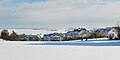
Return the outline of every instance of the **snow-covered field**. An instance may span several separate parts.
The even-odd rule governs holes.
[[[108,41],[104,39],[104,40],[102,39],[97,41],[93,39],[92,41],[92,39],[89,41],[82,41],[82,42],[78,40],[76,41],[72,41],[66,42],[68,41],[60,42],[46,42],[32,41],[28,42],[24,41],[20,42],[22,41],[2,41],[1,39],[0,44],[0,60],[120,60],[120,49],[119,45],[120,47],[120,42],[119,40],[115,41]],[[105,46],[106,45],[108,46]]]

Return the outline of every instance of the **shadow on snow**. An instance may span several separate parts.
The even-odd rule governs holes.
[[[93,40],[89,41],[78,41],[64,42],[52,42],[51,40],[51,42],[37,43],[31,43],[27,45],[50,45],[63,46],[120,46],[120,41],[119,40],[115,41],[104,40],[100,40],[94,41],[96,40]]]

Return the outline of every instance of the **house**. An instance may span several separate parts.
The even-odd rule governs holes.
[[[48,34],[45,34],[43,37],[43,41],[63,41],[65,37],[65,35],[61,33],[52,33]]]
[[[119,36],[120,31],[119,33],[120,30],[119,27],[112,27],[106,34],[106,35],[110,40],[113,39],[120,39],[120,34]]]
[[[120,29],[119,25],[116,27],[112,27],[115,28],[118,32],[118,37],[120,40]]]
[[[99,28],[95,30],[96,39],[97,38],[99,38],[106,37],[106,29],[104,28]]]
[[[92,37],[92,35],[90,31],[88,30],[86,30],[84,34],[80,35],[83,37],[80,38],[85,39],[87,40],[87,39]]]
[[[19,40],[20,41],[29,41],[29,35],[21,34],[19,36],[18,34]]]
[[[42,39],[38,34],[36,35],[29,35],[29,41],[41,41]]]
[[[79,39],[81,37],[79,35],[83,33],[84,32],[80,32],[84,29],[86,28],[77,28],[79,29],[75,29],[72,31],[68,31],[66,34],[67,41],[68,40],[72,40]]]
[[[105,32],[106,34],[107,39],[108,37],[108,32],[114,28],[110,27],[107,27]]]
[[[36,35],[30,35],[32,34],[29,35],[21,34],[17,37],[19,37],[19,41],[41,41],[42,39],[38,34]]]
[[[50,41],[50,34],[44,34],[43,39],[43,41]]]
[[[74,31],[69,31],[66,33],[68,41],[69,40],[82,39],[80,40],[85,39],[86,39],[91,36],[91,35],[90,31],[84,28],[80,28],[76,29],[72,30]]]
[[[71,40],[78,39],[78,36],[79,32],[77,31],[68,31],[66,34],[66,36],[67,40]]]

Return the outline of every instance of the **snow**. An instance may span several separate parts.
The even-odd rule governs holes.
[[[34,42],[30,43],[32,42],[26,43],[26,45],[39,45],[37,46],[42,45],[48,45],[57,46],[55,45],[60,46],[120,46],[120,40],[115,40],[117,41],[112,40],[110,41],[107,39],[102,40],[104,39],[99,40],[101,39],[95,40],[94,39],[92,40],[93,39],[86,41],[77,40],[73,41],[55,41],[57,42],[52,41],[48,41],[44,42],[46,41],[42,42]]]
[[[24,41],[0,41],[0,59],[3,60],[119,60],[120,58],[120,49],[119,45],[120,47],[120,42],[119,40],[113,41],[109,41],[105,39],[97,40],[92,39],[89,41],[78,41],[80,40],[74,41],[70,41],[56,42],[58,41],[54,42],[48,41],[49,42],[45,41],[42,42],[38,41],[28,41],[30,42]],[[93,44],[99,44],[99,43],[104,45],[105,46],[99,46],[101,45],[96,46],[90,45]],[[109,42],[111,45],[106,46],[102,43],[108,44]],[[44,44],[43,43],[47,45],[41,45],[39,44]],[[84,45],[85,44],[87,45]]]

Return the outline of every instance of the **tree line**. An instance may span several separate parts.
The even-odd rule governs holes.
[[[1,35],[0,38],[4,40],[13,41],[38,41],[42,40],[40,36],[39,38],[37,35],[30,35],[32,34],[28,35],[22,34],[20,35],[18,34],[14,31],[11,32],[13,33],[9,33],[8,30],[5,29],[1,31]]]

